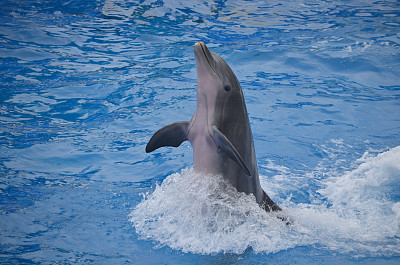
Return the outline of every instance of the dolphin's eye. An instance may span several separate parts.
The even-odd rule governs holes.
[[[224,88],[224,90],[228,92],[231,91],[231,87],[229,85],[225,85]]]

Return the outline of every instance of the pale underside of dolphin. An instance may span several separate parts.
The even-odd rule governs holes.
[[[151,152],[160,147],[167,146],[179,147],[184,140],[189,140],[193,148],[194,171],[199,173],[217,175],[221,175],[229,181],[238,191],[254,195],[258,204],[267,211],[281,211],[280,207],[274,203],[262,189],[260,184],[252,135],[246,107],[241,87],[234,73],[222,58],[209,50],[203,42],[197,42],[194,47],[197,69],[198,80],[197,89],[197,108],[191,120],[178,122],[163,127],[154,134],[146,146],[146,153]]]

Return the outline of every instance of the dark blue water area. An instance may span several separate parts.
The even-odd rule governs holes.
[[[3,0],[0,9],[0,264],[11,264],[226,264],[400,264],[400,14],[399,1],[194,1],[125,1],[121,0],[83,1],[29,1]],[[237,247],[242,239],[220,231],[214,250],[203,247],[215,239],[213,235],[195,238],[192,233],[166,232],[161,238],[157,229],[145,231],[151,219],[139,220],[138,208],[144,215],[151,218],[158,206],[153,204],[162,199],[178,210],[168,223],[153,219],[162,231],[169,231],[183,213],[179,206],[192,207],[191,197],[182,190],[183,199],[173,197],[179,189],[173,182],[188,175],[184,170],[193,166],[191,143],[185,142],[178,148],[163,148],[147,155],[143,149],[156,130],[175,121],[189,120],[195,111],[197,76],[193,50],[196,41],[203,41],[229,64],[241,83],[251,124],[262,187],[298,220],[292,229],[274,223],[270,239],[277,244],[261,246],[262,237],[255,237],[243,251]],[[268,231],[261,228],[255,232],[260,236]]]

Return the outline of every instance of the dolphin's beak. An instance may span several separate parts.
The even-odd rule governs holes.
[[[197,42],[195,45],[195,55],[196,59],[206,60],[211,67],[211,63],[212,57],[211,53],[207,47],[204,42]]]
[[[218,75],[214,69],[214,65],[215,63],[211,53],[207,47],[204,42],[197,42],[195,45],[194,49],[197,68],[199,78],[202,74],[216,75],[218,78]]]

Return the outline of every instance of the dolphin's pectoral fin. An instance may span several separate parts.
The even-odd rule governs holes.
[[[180,122],[176,122],[172,124],[166,126],[157,131],[152,137],[148,143],[146,147],[146,152],[148,153],[153,151],[161,147],[166,146],[178,147],[183,141],[187,140],[187,136],[189,121],[184,121]]]
[[[229,158],[238,163],[239,166],[250,176],[251,174],[243,159],[236,149],[226,136],[214,125],[212,127],[213,138],[216,142],[221,151],[223,151]]]

